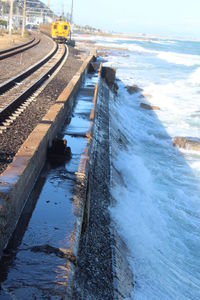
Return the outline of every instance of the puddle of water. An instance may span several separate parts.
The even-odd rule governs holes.
[[[89,118],[90,113],[93,107],[92,103],[95,84],[98,79],[95,77],[87,78],[83,87],[77,97],[77,101],[75,106],[70,124],[64,129],[63,134],[68,143],[71,148],[72,154],[71,160],[58,166],[52,166],[48,162],[38,181],[27,204],[20,222],[0,264],[0,299],[38,299],[61,299],[64,297],[67,285],[68,267],[64,250],[71,248],[73,239],[75,220],[75,204],[73,198],[77,180],[76,173],[78,169],[81,157],[85,152],[88,142],[86,134],[92,124]]]

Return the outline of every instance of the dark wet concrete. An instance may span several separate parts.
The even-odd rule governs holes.
[[[87,210],[85,216],[85,221],[82,233],[76,271],[73,299],[76,300],[84,299],[99,300],[114,300],[113,273],[113,258],[112,251],[113,239],[111,233],[111,224],[109,208],[111,202],[110,191],[110,171],[109,128],[109,89],[100,85],[98,95],[99,95],[96,109],[94,133],[90,161],[90,171]]]
[[[88,155],[87,150],[90,136],[88,132],[91,128],[90,114],[93,107],[92,103],[95,84],[97,80],[96,76],[87,79],[77,98],[77,102],[75,106],[71,120],[64,130],[63,135],[71,148],[72,154],[72,159],[59,165],[47,163],[28,201],[18,226],[6,250],[0,265],[0,299],[64,299],[67,287],[67,280],[70,270],[70,263],[76,266],[76,259],[70,249],[73,247],[74,233],[78,201],[75,201],[76,188],[78,180],[78,172],[80,172],[80,160]]]

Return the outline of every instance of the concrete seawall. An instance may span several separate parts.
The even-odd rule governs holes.
[[[40,172],[44,165],[48,146],[51,145],[52,141],[62,126],[66,116],[70,114],[77,93],[87,73],[89,67],[95,56],[95,52],[92,52],[84,62],[79,70],[58,98],[55,103],[23,144],[17,153],[12,163],[8,167],[0,176],[0,256],[2,255],[2,251],[6,246],[16,226],[27,199],[37,179]]]
[[[109,208],[114,204],[110,191],[112,183],[110,145],[110,123],[109,119],[110,111],[110,101],[114,101],[114,95],[108,86],[105,74],[103,74],[103,79],[99,80],[97,103],[95,112],[93,136],[90,154],[90,161],[88,181],[88,191],[84,214],[84,219],[80,241],[75,277],[75,281],[72,299],[92,299],[99,300],[106,299],[111,300],[115,299],[120,300],[130,297],[130,294],[133,288],[133,277],[128,264],[127,257],[128,252],[125,244],[117,232],[116,227],[111,218],[110,212]],[[108,74],[111,70],[103,70]],[[111,85],[114,87],[114,80]]]

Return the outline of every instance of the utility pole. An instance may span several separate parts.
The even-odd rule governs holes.
[[[72,27],[73,17],[73,0],[72,0],[71,5],[71,16],[70,21]]]
[[[17,23],[17,27],[20,28],[20,17],[19,8],[17,5],[16,10]]]
[[[72,0],[71,5],[71,10],[70,23],[70,41],[72,37],[72,29],[73,15],[73,0]]]
[[[13,15],[13,0],[10,0],[10,5],[9,20],[9,36],[11,36],[12,32],[12,27],[13,21],[12,23]]]
[[[50,8],[50,0],[48,0],[48,8]]]
[[[4,15],[4,7],[2,3],[1,14],[3,18]]]
[[[42,8],[40,14],[41,20],[42,25],[43,23],[43,13]]]
[[[62,3],[62,20],[64,21],[65,18],[64,17],[65,12],[64,11],[64,3]]]
[[[25,28],[26,22],[26,0],[24,0],[23,14],[22,27],[22,37],[24,37]]]

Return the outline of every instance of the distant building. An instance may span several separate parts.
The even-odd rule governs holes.
[[[37,26],[42,23],[45,23],[52,22],[54,17],[54,12],[46,5],[42,2],[38,0],[33,0],[31,1],[27,1],[26,6],[26,25],[30,28],[36,26]],[[13,27],[16,28],[20,28],[22,25],[23,12],[24,0],[14,0],[13,13]],[[8,21],[9,18],[10,0],[0,0],[0,19]]]

